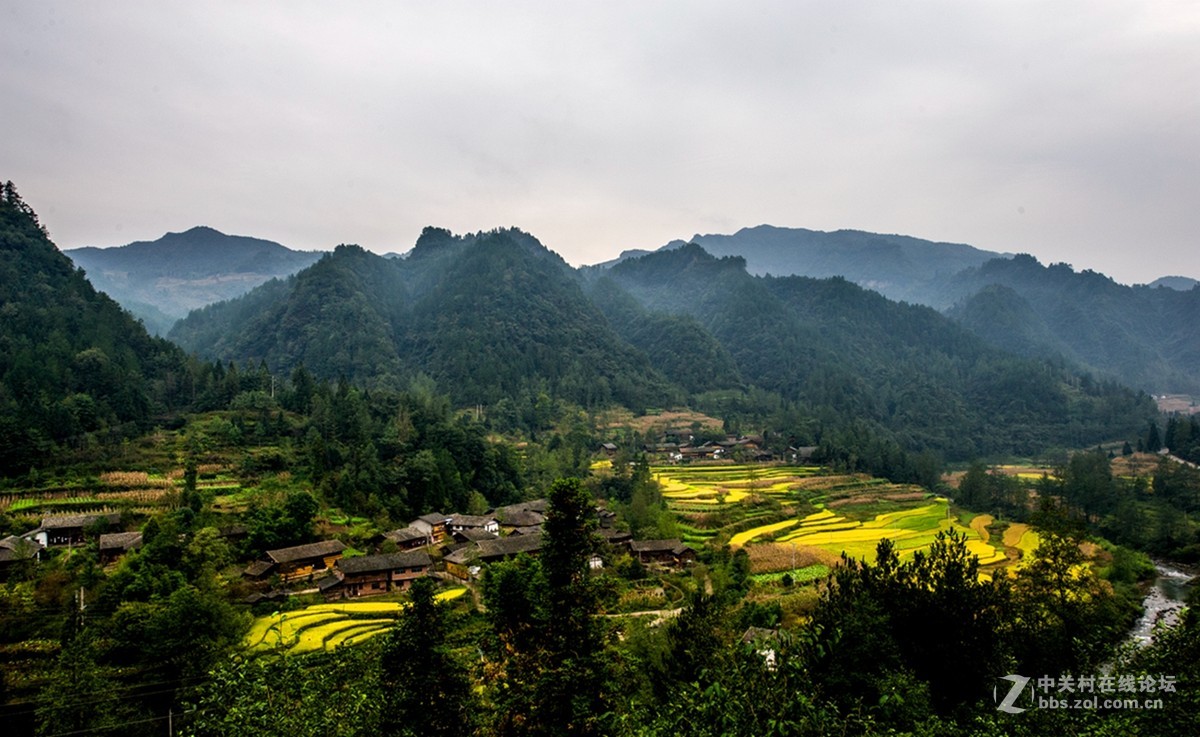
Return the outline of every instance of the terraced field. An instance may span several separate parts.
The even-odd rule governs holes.
[[[879,540],[888,537],[903,556],[928,547],[939,532],[952,529],[966,537],[968,548],[979,557],[981,566],[1000,566],[1018,558],[1014,546],[993,545],[986,527],[993,520],[985,515],[974,518],[968,526],[951,515],[948,499],[933,497],[921,487],[897,484],[860,474],[831,474],[814,467],[734,465],[652,467],[670,508],[680,517],[685,541],[695,545],[713,541],[738,547],[769,542],[834,556],[844,553],[859,559],[873,560]]]
[[[339,646],[356,644],[387,631],[394,623],[397,616],[407,605],[402,602],[346,602],[314,605],[304,609],[278,613],[258,618],[253,624],[243,643],[247,650],[254,652],[279,651],[295,654],[334,649]],[[436,599],[443,601],[453,600],[467,592],[465,586],[438,593]]]

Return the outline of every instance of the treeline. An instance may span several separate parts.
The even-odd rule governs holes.
[[[992,512],[1017,521],[1036,520],[1048,510],[1055,510],[1080,526],[1120,544],[1183,562],[1200,562],[1200,527],[1195,520],[1200,511],[1200,470],[1167,458],[1161,458],[1150,477],[1119,477],[1114,474],[1109,454],[1101,451],[1075,453],[1053,472],[1031,483],[989,468],[981,462],[974,462],[960,481],[955,500],[964,507]]]

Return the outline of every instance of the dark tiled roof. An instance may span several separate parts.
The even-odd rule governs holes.
[[[356,574],[407,568],[428,567],[432,565],[432,560],[426,551],[414,551],[389,554],[362,556],[341,559],[337,562],[337,566],[340,571],[347,574]]]
[[[668,539],[666,540],[654,540],[632,541],[630,544],[631,551],[635,553],[643,553],[670,552],[677,555],[687,548],[680,539]]]
[[[481,541],[477,543],[480,559],[487,561],[514,555],[524,552],[533,552],[539,550],[542,545],[542,535],[538,534],[511,536],[489,540]]]
[[[457,513],[450,516],[450,523],[452,527],[475,528],[482,528],[491,523],[496,522],[496,518],[492,516],[482,515],[466,515]]]
[[[602,527],[597,530],[597,534],[602,538],[609,542],[618,542],[631,540],[631,533],[627,531],[622,531],[615,528],[610,528]]]
[[[103,520],[111,524],[117,524],[120,520],[120,515],[115,513],[107,514],[85,514],[48,516],[43,518],[40,529],[46,530],[59,529],[84,528]]]
[[[483,540],[490,540],[498,538],[496,534],[477,528],[467,528],[453,533],[456,538],[461,538],[470,542],[475,542]]]
[[[262,576],[274,568],[275,564],[269,561],[254,561],[243,571],[243,575],[254,578]]]
[[[343,583],[344,577],[336,571],[322,578],[317,583],[318,590],[323,593],[327,592]]]
[[[397,543],[409,542],[415,540],[424,540],[427,536],[419,530],[410,526],[384,533],[384,538]]]
[[[500,522],[507,527],[534,527],[539,526],[544,523],[545,519],[544,515],[536,511],[527,509],[516,509],[504,512]]]
[[[143,538],[142,532],[125,532],[121,533],[102,534],[99,539],[99,550],[103,551],[110,550],[129,550],[142,546]]]
[[[276,563],[282,563],[322,557],[342,552],[347,547],[339,540],[327,540],[314,543],[275,550],[267,551],[267,555]]]
[[[418,517],[418,520],[423,521],[434,526],[444,524],[449,517],[440,513],[429,513]]]

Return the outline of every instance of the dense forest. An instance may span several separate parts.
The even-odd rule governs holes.
[[[23,202],[10,181],[0,191],[0,351],[0,477],[24,472],[59,445],[76,446],[101,435],[130,436],[148,428],[152,419],[163,412],[185,408],[189,398],[187,358],[174,344],[152,337],[111,298],[95,291],[84,275],[51,242],[33,210]]]
[[[1200,290],[1180,291],[1164,287],[1126,286],[1091,270],[1076,272],[1067,264],[1042,265],[1030,255],[1019,255],[1009,259],[994,259],[957,275],[940,286],[941,301],[953,304],[948,314],[991,343],[1020,355],[1064,358],[1123,384],[1159,393],[1188,393],[1200,391],[1200,380],[1195,367],[1200,364],[1200,334],[1196,317],[1200,312]]]

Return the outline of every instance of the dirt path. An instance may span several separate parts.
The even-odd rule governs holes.
[[[633,617],[639,617],[654,616],[654,620],[650,622],[649,626],[656,627],[668,619],[678,616],[682,608],[675,609],[655,610],[650,610],[634,612],[605,614],[604,616],[610,618]]]
[[[989,514],[979,514],[972,518],[969,525],[972,530],[976,532],[984,543],[989,543],[990,535],[987,526],[992,524],[994,520],[993,516]]]

